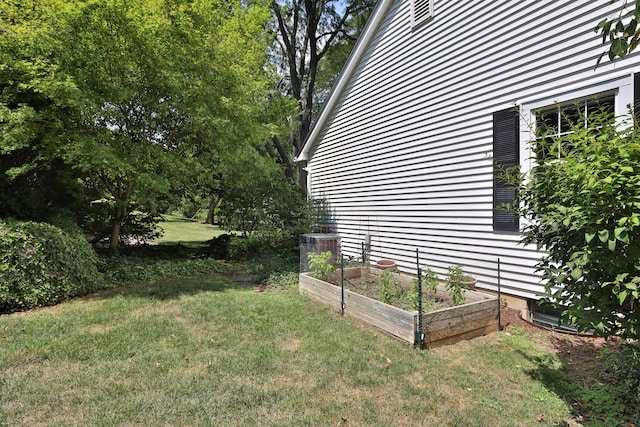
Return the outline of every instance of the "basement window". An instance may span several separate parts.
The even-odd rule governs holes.
[[[433,17],[433,12],[434,8],[433,3],[434,0],[412,0],[412,26],[415,27],[419,26]]]
[[[573,325],[561,322],[560,319],[562,311],[546,303],[530,301],[529,309],[530,309],[532,323],[533,323],[546,328],[562,332],[577,333],[577,327]],[[586,333],[591,333],[594,331],[590,331]]]

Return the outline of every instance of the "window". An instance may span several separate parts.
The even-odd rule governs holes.
[[[413,0],[412,6],[413,6],[412,14],[413,22],[413,28],[425,22],[433,16],[433,0]]]
[[[615,112],[615,95],[611,93],[609,94],[603,94],[569,102],[548,107],[541,108],[536,111],[535,122],[537,131],[543,133],[548,137],[547,142],[551,143],[551,137],[560,137],[570,134],[575,126],[589,127],[589,115],[596,113],[603,113],[608,115],[613,121]],[[543,160],[549,156],[546,151],[548,144],[536,144],[536,157]],[[557,157],[562,157],[571,151],[571,147],[565,146],[557,146]]]
[[[518,109],[510,108],[493,114],[493,155],[494,161],[493,184],[493,228],[497,231],[519,231],[519,216],[504,207],[515,204],[516,199],[516,190],[503,179],[505,171],[519,164],[520,135],[519,128],[520,115]]]

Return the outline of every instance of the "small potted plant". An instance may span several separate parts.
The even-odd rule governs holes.
[[[386,259],[381,259],[376,262],[376,266],[378,269],[385,270],[395,270],[396,268],[396,263],[394,260]]]
[[[447,278],[447,283],[454,282],[459,285],[463,288],[470,290],[476,290],[477,279],[476,279],[470,275],[465,273],[459,265],[454,266],[450,266],[448,269]]]
[[[459,305],[464,303],[466,299],[464,293],[468,290],[475,290],[475,287],[477,280],[471,276],[463,272],[462,267],[458,265],[456,266],[450,266],[448,269],[446,281],[446,286],[451,295],[454,305]]]

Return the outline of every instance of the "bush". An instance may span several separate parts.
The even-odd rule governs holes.
[[[242,261],[250,259],[255,256],[264,253],[289,249],[298,249],[299,240],[298,236],[292,236],[280,233],[259,232],[248,236],[232,236],[223,239],[220,235],[220,241],[213,239],[210,244],[209,249],[209,255],[217,258],[215,254],[219,247],[221,251],[226,242],[227,248],[226,256],[230,259],[237,261]]]
[[[296,248],[270,252],[266,252],[254,257],[248,265],[249,273],[253,276],[255,280],[263,284],[270,285],[280,285],[285,286],[297,284],[299,279],[299,250]]]
[[[532,148],[541,157],[519,188],[520,214],[528,220],[525,225],[523,243],[535,245],[546,252],[537,266],[543,277],[551,302],[563,311],[562,319],[578,326],[581,331],[593,329],[600,335],[636,339],[640,338],[640,278],[638,260],[640,256],[640,178],[638,166],[640,162],[640,128],[617,122],[605,111],[587,116],[589,127],[585,127],[585,118],[576,121],[570,133],[556,136],[551,129],[541,128]]]
[[[229,249],[230,243],[232,236],[229,234],[223,234],[216,237],[209,241],[208,249],[207,252],[209,256],[218,259],[227,259],[229,256]]]
[[[266,242],[258,235],[245,236],[247,237],[234,236],[230,239],[228,249],[228,255],[231,260],[245,260],[262,252],[266,249]]]
[[[310,206],[305,196],[296,183],[286,178],[280,169],[268,160],[266,164],[261,164],[265,159],[253,158],[242,162],[251,161],[255,166],[248,171],[239,165],[233,169],[233,173],[226,180],[226,189],[217,211],[220,226],[229,231],[239,231],[245,236],[252,235],[257,232],[266,232],[270,234],[280,234],[284,236],[297,235],[308,231],[311,225]],[[239,157],[232,161],[240,161]]]
[[[102,287],[104,282],[97,268],[97,256],[80,231],[70,232],[45,223],[7,221],[0,223],[0,312],[9,312],[51,305],[78,296],[92,292]]]

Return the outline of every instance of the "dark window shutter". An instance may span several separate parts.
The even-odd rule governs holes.
[[[640,119],[640,73],[634,73],[634,89],[633,110],[633,114],[635,117],[637,124]]]
[[[517,214],[504,210],[501,205],[513,203],[516,199],[516,189],[507,184],[500,178],[506,169],[519,165],[519,114],[517,108],[511,108],[493,114],[493,155],[494,161],[493,184],[493,229],[501,231],[519,231],[519,218]]]

